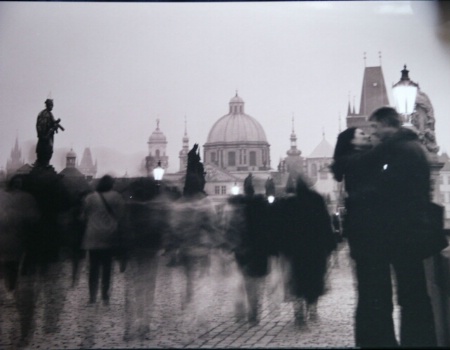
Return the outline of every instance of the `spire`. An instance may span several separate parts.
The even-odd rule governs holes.
[[[338,122],[338,133],[341,133],[341,115],[339,111]]]
[[[187,151],[186,152],[186,155],[189,150],[188,148],[189,148],[188,144],[189,140],[187,133],[187,123],[186,114],[184,118],[185,119],[184,122],[185,127],[183,139],[182,138],[183,150]]]
[[[325,138],[325,131],[323,126],[322,128],[322,136],[324,140]]]
[[[379,51],[378,54],[379,54],[379,58],[380,66],[382,65],[382,58],[381,51]]]
[[[347,116],[353,115],[352,114],[351,110],[350,97],[349,99],[348,103],[348,107]]]
[[[353,115],[356,115],[355,106],[355,96],[353,96]]]
[[[366,53],[365,51],[363,55],[364,63],[364,67],[366,67]]]
[[[157,130],[159,130],[159,126],[160,120],[159,118],[156,119],[157,125],[156,131]]]
[[[292,113],[292,130],[290,138],[290,149],[286,152],[288,156],[300,156],[301,153],[302,152],[297,149],[297,138],[295,133],[294,124],[294,113]]]
[[[187,119],[185,114],[184,119],[184,126],[185,130],[184,131],[184,135],[182,139],[182,148],[180,152],[179,151],[180,168],[179,172],[185,171],[187,167],[188,156],[189,148],[189,139],[187,133]]]

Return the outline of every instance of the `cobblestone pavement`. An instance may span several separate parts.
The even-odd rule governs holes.
[[[36,324],[34,335],[26,346],[17,346],[20,334],[19,321],[14,298],[2,290],[0,302],[0,349],[68,349],[133,348],[312,348],[322,347],[331,348],[353,347],[353,316],[355,304],[355,290],[351,264],[346,246],[338,254],[338,259],[333,259],[328,278],[328,291],[318,302],[318,320],[308,322],[306,326],[295,326],[291,302],[283,302],[282,292],[276,279],[276,274],[270,275],[266,280],[263,307],[260,324],[253,326],[243,321],[236,321],[234,314],[234,292],[237,279],[234,274],[220,274],[217,262],[213,262],[210,275],[205,277],[201,287],[196,292],[198,302],[194,303],[195,310],[182,311],[181,305],[184,276],[179,267],[166,267],[167,258],[161,257],[158,271],[154,311],[151,320],[150,335],[147,339],[124,341],[124,273],[119,273],[116,265],[112,285],[110,305],[99,304],[88,306],[87,267],[83,266],[78,284],[74,288],[70,286],[70,278],[61,278],[59,298],[63,301],[54,300],[51,306],[61,305],[62,311],[57,322],[58,327],[46,333],[43,326],[46,310],[52,310],[44,301],[42,295],[38,298],[35,316]],[[70,276],[70,263],[62,265],[61,276]]]

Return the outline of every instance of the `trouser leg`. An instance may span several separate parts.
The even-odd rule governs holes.
[[[100,259],[99,252],[95,250],[91,250],[90,252],[89,250],[89,290],[90,302],[95,302],[97,294],[99,281]]]
[[[6,290],[11,291],[15,290],[17,282],[19,270],[19,266],[20,262],[18,261],[6,261],[5,263],[4,261],[5,281]]]
[[[392,315],[393,312],[391,276],[389,263],[384,261],[357,261],[356,266],[358,289],[358,301],[355,322],[355,336],[356,346],[367,347],[393,347],[397,346]]]
[[[401,314],[400,339],[401,346],[410,347],[431,347],[437,345],[434,320],[432,308],[429,296],[428,297],[423,261],[419,260],[402,260],[393,264],[397,279],[398,301],[401,308]]]
[[[112,260],[112,255],[110,250],[105,250],[102,254],[102,300],[106,302],[110,301],[109,300],[109,291],[111,282]]]

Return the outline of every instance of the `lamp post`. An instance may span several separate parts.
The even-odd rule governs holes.
[[[233,195],[238,195],[239,193],[239,187],[236,182],[235,182],[233,186],[232,187],[231,191]]]
[[[415,82],[411,81],[408,75],[409,71],[406,69],[406,65],[404,65],[404,69],[401,71],[402,75],[400,81],[393,85],[393,95],[395,100],[396,106],[397,111],[402,115],[404,119],[403,126],[411,128],[414,128],[414,126],[411,122],[411,116],[415,109],[416,99],[417,94],[419,85]]]
[[[266,195],[267,199],[270,204],[274,202],[275,198],[275,192],[276,194],[275,185],[273,180],[270,176],[266,181],[265,185]]]
[[[157,168],[156,166],[153,170],[153,176],[157,183],[157,188],[159,194],[160,191],[160,184],[164,174],[164,170],[161,166],[161,161],[158,161]]]

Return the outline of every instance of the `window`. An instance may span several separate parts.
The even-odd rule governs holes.
[[[252,166],[256,166],[256,152],[254,151],[250,151],[249,154],[249,165]]]
[[[228,152],[228,165],[231,166],[235,166],[236,164],[236,153],[234,152]]]
[[[155,152],[155,157],[158,158],[160,157],[160,151],[158,148]]]
[[[311,167],[311,177],[317,177],[317,168],[316,164],[312,164]]]
[[[327,178],[327,172],[322,170],[320,173],[320,179],[322,179],[326,180]]]
[[[220,193],[220,186],[215,186],[215,192],[213,192],[217,195],[221,194]]]
[[[215,163],[216,161],[216,154],[215,152],[211,152],[211,156],[210,154],[211,159],[211,163]]]
[[[226,194],[226,186],[221,186],[221,194],[224,195]]]
[[[438,179],[438,183],[441,185],[444,184],[444,176],[443,175],[439,175]]]

